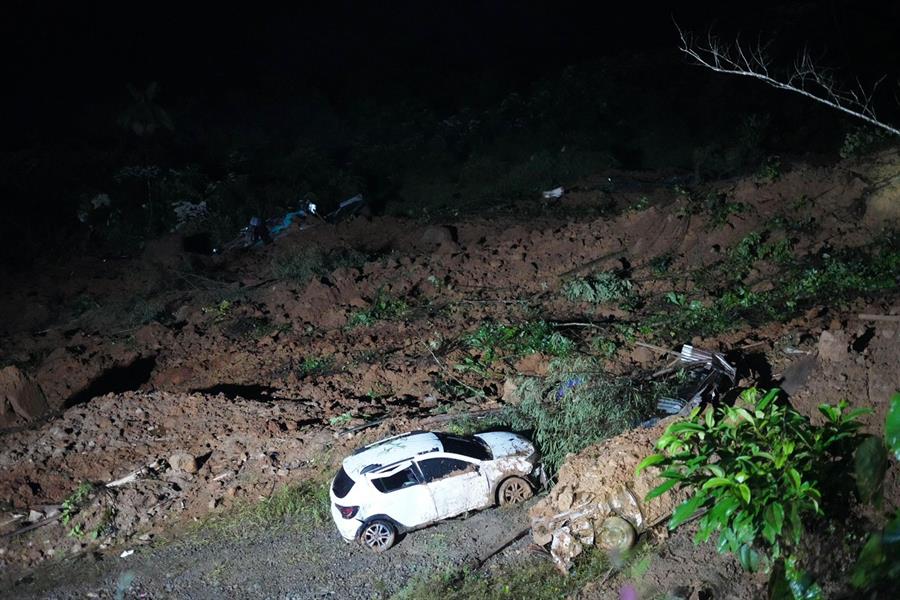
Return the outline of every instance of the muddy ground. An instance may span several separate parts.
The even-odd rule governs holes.
[[[290,589],[308,588],[294,536],[176,542],[146,550],[198,520],[268,496],[285,484],[327,476],[343,455],[360,444],[401,430],[446,427],[452,415],[496,409],[514,400],[515,377],[546,373],[549,355],[505,356],[484,373],[456,369],[478,355],[463,338],[485,322],[515,323],[538,319],[558,324],[583,353],[602,357],[611,373],[643,377],[665,365],[666,359],[626,338],[610,356],[596,352],[591,336],[609,333],[616,324],[635,323],[669,290],[689,295],[697,290],[688,273],[720,260],[750,233],[766,230],[773,241],[789,238],[795,257],[864,245],[896,224],[900,155],[888,152],[865,160],[823,165],[795,163],[774,182],[751,177],[707,184],[687,194],[666,176],[612,172],[581,183],[554,206],[526,198],[515,214],[487,214],[428,224],[376,217],[294,231],[270,246],[219,256],[186,254],[176,236],[150,243],[142,257],[61,259],[28,275],[9,273],[0,307],[0,424],[3,428],[0,456],[0,558],[5,582],[33,581],[15,589],[40,596],[46,584],[67,598],[68,572],[90,573],[70,594],[109,588],[123,564],[116,557],[123,548],[136,548],[137,583],[154,596],[179,595],[181,589],[206,590],[208,571],[256,596],[290,596]],[[860,319],[859,314],[900,315],[898,295],[880,294],[832,304],[825,301],[783,322],[735,326],[716,336],[662,340],[672,350],[687,342],[740,355],[748,366],[744,383],[783,384],[797,407],[813,416],[818,403],[845,400],[875,409],[867,424],[877,433],[891,392],[900,388],[900,324]],[[717,579],[717,597],[753,597],[753,581],[712,566],[707,551],[685,544],[671,551],[701,570],[693,575],[662,559],[645,577],[668,590]],[[570,301],[560,291],[570,277],[617,269],[626,271],[648,303],[644,308]],[[437,567],[440,553],[425,552],[437,535],[462,540],[473,520],[435,527],[414,543],[363,563],[383,575],[391,592],[408,576],[405,555],[424,555],[419,570]],[[335,537],[327,527],[315,532],[323,591],[362,561],[359,551],[324,541]],[[56,518],[80,483],[105,484],[131,476],[134,480],[105,488],[81,514],[82,532]],[[763,291],[779,284],[776,274],[762,270],[748,274],[747,285]],[[696,198],[724,198],[739,209],[712,212]],[[165,589],[166,568],[179,573],[181,588]],[[888,473],[888,498],[898,499],[896,468]],[[466,544],[452,543],[448,556],[462,562]],[[495,528],[496,510],[474,517]],[[667,276],[658,276],[655,264],[666,258]],[[314,255],[313,268],[290,260]],[[28,521],[42,526],[16,533]]]

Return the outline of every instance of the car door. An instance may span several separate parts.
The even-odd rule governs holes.
[[[448,518],[470,510],[483,508],[491,504],[490,493],[487,481],[478,462],[464,460],[460,457],[445,455],[416,460],[421,471],[425,484],[432,496],[438,519]]]
[[[436,520],[437,515],[430,491],[423,482],[417,470],[410,460],[372,475],[371,482],[379,494],[377,501],[373,503],[371,512],[368,516],[376,514],[385,514],[406,527],[413,528]]]

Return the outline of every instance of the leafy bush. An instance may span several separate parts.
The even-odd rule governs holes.
[[[703,543],[718,533],[717,549],[735,554],[746,569],[753,571],[799,553],[805,518],[823,514],[822,487],[828,485],[830,497],[840,496],[840,482],[848,480],[853,453],[860,441],[858,417],[871,411],[867,409],[848,410],[844,401],[836,407],[822,404],[819,409],[827,421],[821,426],[812,425],[809,419],[778,399],[779,390],[774,389],[764,393],[751,387],[740,398],[750,406],[695,409],[687,420],[671,424],[656,444],[661,453],[649,456],[640,463],[638,471],[651,466],[661,468],[664,482],[646,495],[649,501],[678,485],[694,489],[694,495],[675,509],[668,526],[674,529],[704,510],[694,542]],[[789,577],[793,572],[799,577],[795,563],[785,564]]]
[[[859,126],[846,134],[839,151],[841,158],[858,158],[885,145],[890,138],[886,133],[879,129],[865,126]]]
[[[357,312],[352,315],[348,324],[349,327],[363,326],[370,326],[381,320],[388,320],[402,317],[408,310],[408,306],[403,300],[395,298],[391,296],[382,290],[379,289],[369,308]]]
[[[549,471],[555,472],[569,453],[574,453],[636,425],[650,413],[656,398],[665,390],[661,384],[639,384],[628,378],[617,378],[605,373],[597,362],[582,357],[571,360],[552,360],[547,378],[524,378],[516,391],[522,400],[510,409],[506,417],[511,427],[520,430],[530,430]]]
[[[633,293],[633,282],[616,272],[603,272],[584,278],[578,278],[571,280],[564,285],[563,292],[566,298],[574,302],[586,302],[594,304],[600,304],[628,299]]]
[[[887,595],[897,588],[897,584],[900,580],[900,511],[896,511],[892,519],[882,530],[871,535],[862,549],[852,572],[851,583],[857,589],[870,591],[875,590],[883,590]],[[891,403],[885,424],[885,438],[886,448],[896,459],[900,460],[900,393],[895,393],[891,399]],[[876,438],[870,437],[868,441],[874,439],[879,442]],[[877,465],[874,470],[879,470]]]
[[[568,356],[575,348],[574,342],[554,328],[552,324],[542,321],[528,321],[521,324],[507,325],[488,321],[463,339],[467,346],[482,353],[481,362],[488,365],[503,355],[518,357],[538,353],[543,353],[558,357]]]

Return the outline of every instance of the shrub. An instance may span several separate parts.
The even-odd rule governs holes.
[[[555,472],[569,453],[574,453],[636,425],[650,413],[656,398],[664,389],[661,384],[639,384],[630,379],[613,377],[603,371],[598,363],[590,359],[578,358],[573,360],[555,360],[551,362],[548,376],[544,378],[524,378],[517,391],[522,400],[508,412],[507,419],[512,428],[532,431],[532,439],[536,442],[549,472]]]
[[[822,487],[827,484],[832,498],[841,496],[840,481],[847,481],[853,454],[861,438],[857,432],[861,425],[857,419],[869,409],[848,410],[844,401],[836,407],[822,404],[819,409],[826,419],[824,426],[813,426],[809,419],[778,399],[779,389],[764,393],[751,387],[740,398],[750,406],[695,409],[687,420],[671,424],[656,444],[661,453],[649,456],[639,464],[638,471],[650,466],[661,468],[664,482],[646,495],[649,501],[678,485],[694,489],[694,495],[675,509],[668,525],[673,530],[705,509],[694,542],[702,544],[718,533],[717,550],[735,553],[746,570],[754,571],[780,561],[789,578],[797,585],[803,575],[796,564],[806,517],[823,514]]]
[[[585,278],[579,278],[571,280],[564,285],[563,292],[566,298],[574,302],[586,302],[594,304],[600,304],[626,300],[632,295],[633,285],[631,281],[617,272],[602,272]]]
[[[554,328],[552,324],[544,321],[528,321],[521,324],[507,325],[491,322],[486,322],[473,332],[465,337],[464,341],[468,347],[482,352],[481,363],[490,364],[502,355],[509,355],[517,357],[538,353],[543,353],[558,357],[568,356],[575,348],[574,342]]]
[[[402,317],[407,312],[409,307],[403,300],[395,298],[391,296],[382,290],[379,289],[369,308],[357,312],[352,315],[348,323],[349,327],[364,326],[370,326],[378,321],[394,319]]]

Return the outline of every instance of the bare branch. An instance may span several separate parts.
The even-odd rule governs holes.
[[[750,77],[761,81],[775,88],[799,94],[868,123],[900,137],[900,130],[878,119],[873,107],[873,96],[883,77],[868,91],[858,80],[855,88],[843,88],[839,86],[831,70],[817,65],[806,48],[795,60],[791,74],[786,78],[779,78],[770,74],[769,67],[771,62],[767,52],[767,44],[758,43],[754,46],[745,47],[738,38],[732,47],[724,46],[712,33],[708,34],[705,47],[695,44],[693,35],[683,32],[676,22],[681,44],[679,49],[698,64],[715,72]]]

